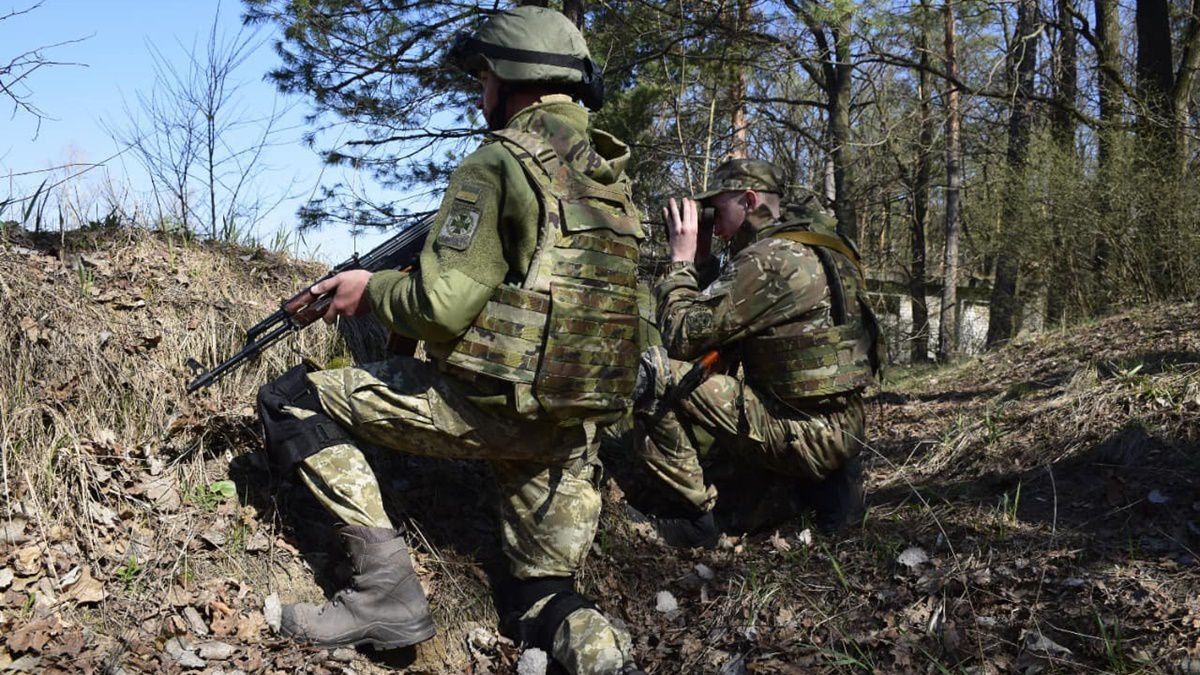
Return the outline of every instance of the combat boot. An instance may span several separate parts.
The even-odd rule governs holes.
[[[813,511],[815,524],[820,531],[829,534],[839,533],[860,519],[865,507],[862,466],[860,458],[855,456],[830,474],[825,480],[817,482],[804,482],[799,489],[798,498],[803,505]]]
[[[664,543],[675,548],[699,548],[714,549],[719,542],[720,532],[712,511],[707,512],[674,516],[645,514],[629,504],[625,504],[626,515],[634,522],[650,524]]]
[[[340,532],[354,571],[350,584],[322,606],[301,603],[285,606],[282,613],[282,633],[297,640],[325,647],[351,646],[365,643],[382,650],[405,647],[430,639],[435,631],[428,604],[402,537],[393,529],[346,526]]]

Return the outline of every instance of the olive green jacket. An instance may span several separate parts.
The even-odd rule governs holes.
[[[375,272],[365,292],[375,313],[401,335],[436,343],[451,341],[466,330],[502,282],[519,283],[525,276],[538,244],[539,207],[537,196],[518,160],[499,143],[486,142],[466,158],[452,176],[421,257],[418,270],[410,274],[396,271]],[[561,95],[549,95],[515,115],[507,126],[543,136],[567,162],[602,184],[613,184],[622,174],[629,159],[628,147],[615,141],[599,146],[589,134],[588,111]]]

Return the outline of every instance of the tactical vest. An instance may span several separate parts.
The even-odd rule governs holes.
[[[813,328],[813,317],[809,315],[771,328],[744,341],[742,354],[746,380],[751,385],[768,391],[782,399],[825,397],[862,389],[872,383],[882,364],[877,320],[865,297],[865,285],[857,252],[840,237],[804,230],[790,230],[771,235],[809,246],[818,255],[830,289],[832,327]]]
[[[564,161],[541,136],[514,129],[495,131],[495,139],[518,160],[538,198],[540,209],[539,240],[524,280],[520,285],[505,283],[498,287],[468,330],[449,346],[434,346],[430,355],[452,366],[517,383],[517,411],[528,414],[543,411],[560,420],[615,418],[629,405],[639,356],[636,276],[641,228],[626,178],[608,186],[594,181]]]

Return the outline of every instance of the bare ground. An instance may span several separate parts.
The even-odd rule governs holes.
[[[609,481],[602,529],[582,576],[585,592],[630,626],[640,664],[653,673],[946,672],[1200,672],[1200,331],[1200,307],[1149,308],[1025,341],[956,367],[898,372],[870,400],[872,443],[867,460],[871,507],[860,528],[836,538],[811,533],[800,516],[764,533],[726,539],[718,551],[666,550],[618,514],[623,482]],[[0,507],[0,668],[28,672],[384,672],[513,672],[520,651],[497,634],[486,572],[496,561],[489,481],[482,465],[379,456],[390,508],[407,527],[442,632],[430,644],[386,654],[300,648],[274,636],[275,603],[322,597],[346,572],[332,544],[332,526],[302,489],[273,483],[257,459],[252,403],[255,386],[305,356],[323,363],[345,351],[332,332],[317,326],[196,398],[183,394],[188,355],[209,363],[238,344],[238,330],[274,309],[273,302],[322,270],[266,251],[221,247],[122,229],[37,238],[12,231],[0,236],[0,286],[10,310],[0,319],[0,452],[4,500]],[[618,470],[625,450],[610,443],[605,459]],[[678,608],[659,611],[664,590]]]

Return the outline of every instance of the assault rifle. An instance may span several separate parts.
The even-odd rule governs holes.
[[[357,254],[335,266],[323,277],[306,285],[292,297],[283,301],[279,309],[246,331],[246,340],[241,350],[225,361],[208,370],[193,358],[188,358],[187,365],[196,377],[187,387],[187,392],[192,393],[210,385],[221,377],[262,352],[290,333],[298,332],[326,314],[333,297],[331,293],[313,295],[311,287],[342,272],[357,269],[376,271],[391,269],[407,269],[415,266],[435,218],[431,215],[404,228],[397,234],[364,255]]]
[[[720,361],[720,353],[716,349],[706,353],[692,363],[691,368],[671,387],[666,391],[664,396],[654,405],[649,414],[650,420],[657,421],[681,403],[705,381],[718,368]]]

